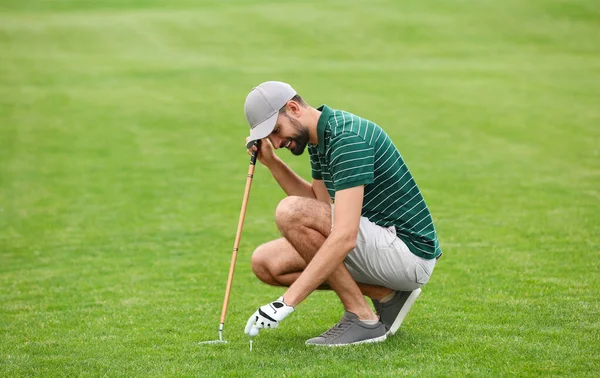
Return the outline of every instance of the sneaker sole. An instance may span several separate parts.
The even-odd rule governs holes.
[[[421,292],[421,288],[417,288],[419,289],[414,290],[408,298],[405,303],[392,325],[386,334],[387,335],[394,335],[402,323],[404,319],[419,296]]]
[[[363,340],[351,343],[339,344],[321,344],[305,343],[305,345],[321,347],[339,347],[355,345],[362,344],[373,343],[382,342],[386,340],[387,336],[387,334],[374,338],[365,340]]]

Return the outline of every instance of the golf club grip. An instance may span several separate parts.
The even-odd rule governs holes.
[[[253,153],[251,156],[250,163],[251,165],[255,165],[256,163],[256,161],[260,147],[261,140],[258,140],[254,142],[254,144],[257,148],[257,150],[253,152]]]
[[[222,310],[220,322],[223,325],[225,321],[228,304],[237,257],[239,245],[241,240],[242,230],[251,187],[255,166],[255,164],[251,162],[249,167],[247,179],[238,224],[236,235],[233,248],[228,278]],[[256,151],[253,155],[255,162]]]

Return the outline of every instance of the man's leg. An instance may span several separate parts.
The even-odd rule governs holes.
[[[279,271],[277,275],[263,273],[264,281],[271,283],[277,282],[288,286],[298,277],[300,273],[313,258],[329,235],[331,228],[331,206],[325,202],[301,197],[290,196],[282,200],[276,210],[276,222],[283,236],[305,264],[292,253],[287,253],[270,265]],[[360,320],[377,320],[376,316],[367,303],[361,290],[343,263],[328,278],[327,283],[336,293],[340,298],[346,310],[356,314]],[[375,287],[367,288],[367,295],[376,297],[391,292],[391,290]],[[286,243],[276,241],[281,248]],[[254,270],[260,270],[257,265]],[[254,260],[259,260],[259,255]],[[283,253],[280,249],[278,253]]]
[[[261,245],[253,252],[251,263],[254,274],[262,281],[270,285],[275,286],[289,287],[299,276],[306,267],[307,263],[304,260],[286,238],[280,238]],[[372,299],[379,300],[390,294],[392,290],[385,287],[356,282],[362,293]],[[324,290],[331,290],[331,288],[326,282],[318,288]]]
[[[284,238],[280,238],[263,244],[256,248],[252,256],[251,263],[252,269],[255,275],[262,281],[270,285],[275,286],[289,287],[297,278],[305,268],[307,264],[290,243]]]
[[[261,245],[255,252],[252,259],[254,272],[260,279],[269,284],[279,286],[290,286],[299,276],[308,264],[292,244],[287,239],[283,238]],[[416,283],[410,281],[389,283],[394,290],[375,284],[357,283],[363,294],[371,298],[381,320],[386,326],[389,332],[393,334],[399,326],[420,292],[420,289],[408,288]],[[361,221],[362,244],[357,245],[357,249],[352,256],[352,269],[363,268],[361,272],[353,271],[352,275],[358,274],[368,280],[371,272],[378,272],[378,275],[398,277],[385,264],[384,269],[369,264],[376,262],[371,259],[361,259],[361,254],[374,248],[383,240],[382,245],[390,245],[395,237],[394,233],[382,232],[376,225]],[[301,242],[313,244],[302,248],[314,250],[313,256],[323,243],[331,228],[331,208],[326,205],[325,209],[317,208],[317,219],[330,220],[318,230],[320,235],[313,237],[300,238]],[[396,261],[403,266],[411,266],[410,257],[414,257],[403,244],[399,250],[380,250],[384,261]],[[292,215],[304,212],[307,216],[315,213],[308,207],[299,211],[292,211]],[[296,225],[302,225],[306,223],[298,220],[291,222]],[[325,282],[320,289],[332,289]],[[281,222],[281,218],[277,225],[285,226],[286,222]],[[318,216],[320,210],[326,213]],[[293,229],[286,234],[294,234]],[[280,226],[284,235],[285,228]],[[306,204],[296,203],[302,207]],[[282,202],[281,206],[288,205]],[[410,259],[405,261],[404,256]]]

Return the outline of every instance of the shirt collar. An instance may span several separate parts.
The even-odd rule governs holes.
[[[318,147],[319,153],[323,155],[325,152],[325,131],[328,126],[328,122],[329,118],[333,115],[333,110],[326,105],[322,105],[316,109],[322,112],[318,120],[317,128],[318,136]]]

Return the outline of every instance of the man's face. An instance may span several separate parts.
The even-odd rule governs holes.
[[[296,119],[289,115],[285,112],[281,112],[278,117],[277,122],[273,131],[268,137],[273,145],[275,149],[283,148],[287,148],[295,155],[301,155],[304,151],[309,140],[309,130]]]

